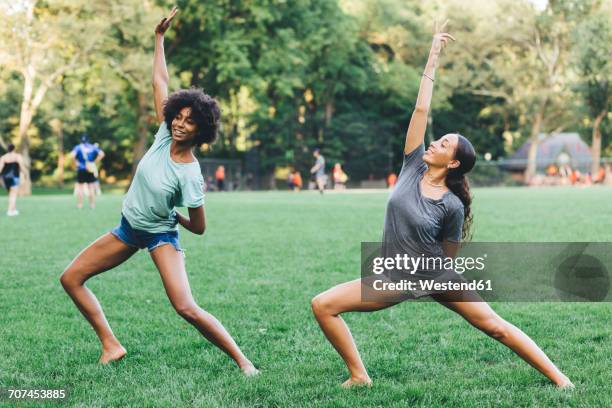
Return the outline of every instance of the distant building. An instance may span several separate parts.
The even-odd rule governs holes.
[[[536,172],[544,174],[550,164],[559,167],[568,165],[573,169],[578,169],[581,173],[591,172],[592,158],[590,147],[581,139],[578,133],[558,133],[549,135],[540,133],[536,159]],[[531,141],[527,141],[510,157],[502,162],[501,168],[512,173],[516,179],[522,179],[527,166],[528,156],[529,149],[531,145]]]

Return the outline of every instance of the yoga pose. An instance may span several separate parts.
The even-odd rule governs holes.
[[[9,144],[7,148],[7,153],[0,157],[0,175],[8,192],[8,205],[7,216],[16,216],[20,213],[16,208],[16,203],[20,181],[20,173],[24,171],[23,159],[21,155],[15,152],[15,147],[13,144]]]
[[[174,7],[168,18],[163,18],[156,28],[153,73],[154,102],[157,119],[161,123],[153,144],[139,163],[132,183],[124,200],[120,225],[94,242],[79,254],[66,269],[59,280],[81,312],[93,327],[102,344],[102,352],[99,362],[105,364],[125,357],[126,351],[114,335],[94,294],[85,286],[85,282],[93,276],[113,268],[125,261],[141,248],[147,248],[159,272],[169,300],[179,315],[199,330],[201,334],[230,356],[248,377],[259,372],[244,355],[228,332],[216,318],[198,306],[192,296],[179,243],[177,222],[192,233],[202,235],[205,229],[203,181],[199,164],[192,151],[204,143],[212,143],[216,137],[220,118],[220,109],[213,98],[196,89],[180,90],[168,96],[168,77],[163,48],[164,35],[177,11]],[[188,208],[189,218],[175,211],[175,206]]]
[[[458,134],[448,134],[431,143],[426,151],[423,144],[435,76],[436,65],[441,51],[453,37],[444,31],[445,23],[435,30],[428,60],[421,81],[415,109],[408,128],[404,150],[404,163],[399,177],[389,200],[385,218],[383,245],[398,246],[407,252],[414,243],[426,248],[428,252],[451,257],[455,256],[460,241],[468,237],[472,218],[470,209],[471,199],[466,175],[475,164],[475,153],[470,141]],[[362,289],[367,290],[367,285],[361,278],[334,287],[316,296],[312,301],[312,309],[321,329],[343,359],[349,369],[350,378],[342,385],[346,387],[363,384],[371,385],[371,380],[362,361],[350,331],[340,315],[350,311],[369,312],[384,309],[400,302],[393,297],[364,301],[362,297]],[[475,327],[504,344],[561,388],[574,386],[569,379],[555,366],[538,346],[523,332],[497,315],[476,293],[438,292],[419,291],[412,296],[430,296],[442,305],[459,314]]]

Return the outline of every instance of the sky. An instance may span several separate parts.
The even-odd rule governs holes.
[[[544,9],[548,3],[548,0],[528,0],[535,6],[537,10],[541,11],[544,10]]]

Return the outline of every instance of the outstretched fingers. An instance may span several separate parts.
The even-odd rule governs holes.
[[[178,7],[177,6],[173,6],[167,19],[167,23],[169,27],[169,25],[177,13],[178,9]]]
[[[156,32],[160,34],[164,34],[170,26],[171,23],[178,11],[178,10],[177,6],[174,6],[167,17],[162,18],[158,24],[156,28]]]
[[[446,19],[441,25],[437,27],[436,33],[439,33],[444,32],[444,31],[447,26],[449,22],[449,19]]]

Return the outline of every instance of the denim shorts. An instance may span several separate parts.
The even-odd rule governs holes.
[[[12,187],[18,187],[20,183],[20,178],[18,177],[11,177],[3,176],[3,179],[5,187],[9,192]]]
[[[145,231],[132,228],[126,219],[122,214],[120,225],[114,228],[111,233],[124,243],[130,246],[142,249],[147,248],[149,252],[160,246],[167,244],[173,245],[176,250],[182,252],[179,242],[178,231],[170,231],[159,233],[152,233]]]

